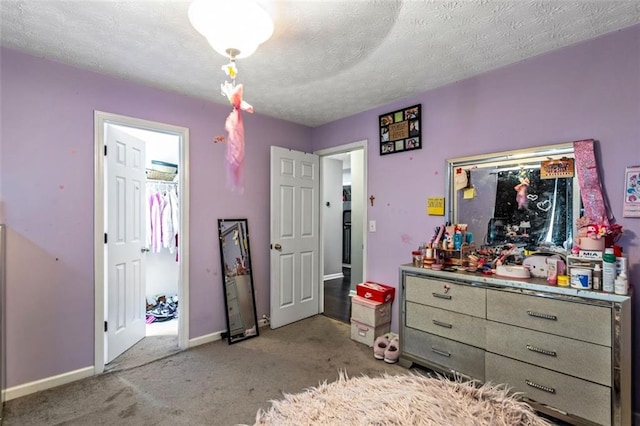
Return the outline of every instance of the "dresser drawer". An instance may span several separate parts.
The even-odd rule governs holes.
[[[567,413],[604,425],[611,425],[611,389],[607,387],[525,363],[487,352],[486,359],[485,381],[493,383],[507,383],[512,391],[524,393],[527,397],[540,403],[549,405]]]
[[[406,300],[438,308],[462,313],[482,318],[485,318],[486,310],[486,289],[466,285],[456,284],[441,280],[411,276],[407,276],[405,280],[405,296]]]
[[[484,381],[485,366],[484,363],[484,350],[407,327],[403,329],[403,333],[401,341],[401,355],[406,354],[425,360],[428,363],[432,363],[445,371],[455,371],[472,378]]]
[[[608,386],[611,382],[611,349],[608,347],[521,328],[491,321],[486,322],[486,351],[495,353],[594,382]]]
[[[447,338],[482,348],[485,348],[485,320],[474,317],[445,310],[410,302],[406,303],[406,326]]]
[[[505,291],[487,290],[487,319],[513,325],[606,346],[611,346],[611,309],[606,307],[590,305],[509,292]]]

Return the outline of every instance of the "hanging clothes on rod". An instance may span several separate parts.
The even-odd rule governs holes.
[[[146,224],[147,232],[147,246],[151,252],[158,253],[167,248],[171,254],[177,251],[177,237],[179,226],[179,200],[177,190],[177,182],[148,180],[147,183],[147,197],[148,203],[146,211],[147,220]]]

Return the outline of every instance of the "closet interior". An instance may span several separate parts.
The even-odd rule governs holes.
[[[179,238],[178,234],[179,224],[179,199],[177,182],[166,180],[148,178],[146,184],[147,213],[146,270],[146,320],[148,325],[162,323],[177,319],[179,315],[179,304],[177,286],[179,275]],[[165,331],[175,326],[177,333],[177,322],[160,327],[156,326],[147,328],[148,333],[161,328]]]
[[[145,216],[146,226],[145,262],[146,280],[145,288],[146,304],[146,336],[178,335],[179,301],[178,297],[180,273],[179,237],[178,233],[180,225],[179,209],[180,201],[178,173],[179,161],[179,139],[174,135],[152,132],[139,132],[134,135],[145,140],[146,194]]]

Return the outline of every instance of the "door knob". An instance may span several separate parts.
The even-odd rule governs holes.
[[[150,250],[149,248],[143,247],[141,249],[141,253],[149,252]]]
[[[278,243],[277,242],[274,246],[275,249],[279,251],[283,250],[282,249],[282,246]]]

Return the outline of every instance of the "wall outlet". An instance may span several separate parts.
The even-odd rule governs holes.
[[[266,314],[263,314],[261,319],[258,322],[258,326],[260,327],[264,327],[268,325],[269,325],[270,319]]]

